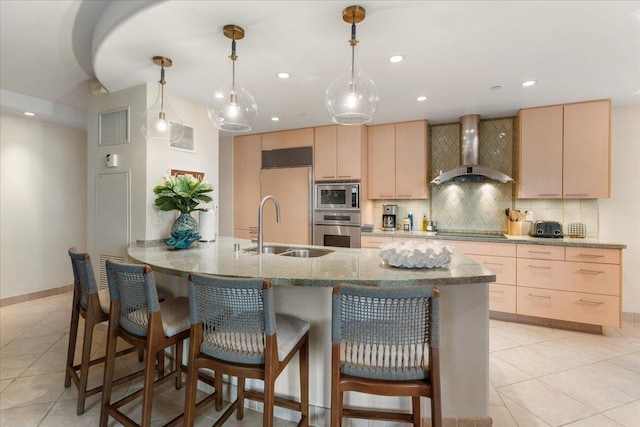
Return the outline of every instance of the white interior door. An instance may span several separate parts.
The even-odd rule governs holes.
[[[128,171],[120,173],[106,173],[97,175],[96,208],[97,216],[96,221],[97,229],[97,250],[99,262],[99,288],[108,288],[105,268],[105,263],[107,259],[123,262],[127,260],[127,247],[129,243],[130,229],[129,219],[130,215],[129,191],[130,185],[130,179]]]

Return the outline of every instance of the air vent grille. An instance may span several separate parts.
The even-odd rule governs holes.
[[[129,125],[129,107],[125,107],[117,109],[106,111],[99,114],[99,145],[106,145],[125,144],[130,142]]]
[[[262,151],[262,169],[297,167],[310,166],[312,165],[313,151],[313,147],[307,147],[301,147],[270,150]]]
[[[186,125],[182,125],[183,131],[182,137],[176,140],[175,136],[173,131],[171,132],[170,143],[170,148],[184,151],[195,152],[194,128]],[[174,126],[182,126],[171,121],[171,126],[173,130]]]

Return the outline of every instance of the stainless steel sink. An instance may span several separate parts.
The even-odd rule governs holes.
[[[264,245],[262,253],[265,254],[273,254],[281,256],[295,257],[300,258],[310,258],[323,256],[333,252],[333,250],[312,248],[300,248],[276,245]],[[243,250],[247,252],[257,253],[257,247],[252,247]]]
[[[302,258],[309,258],[320,257],[328,254],[334,251],[331,250],[321,249],[304,249],[292,248],[288,251],[284,252],[279,255],[284,256]]]

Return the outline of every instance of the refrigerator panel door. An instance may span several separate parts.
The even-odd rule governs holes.
[[[307,167],[298,167],[300,168],[262,169],[261,174],[262,197],[273,194],[279,202],[281,210],[281,223],[276,223],[275,207],[268,201],[264,208],[263,241],[273,243],[282,243],[311,245],[310,188],[311,184],[310,177],[311,169]]]

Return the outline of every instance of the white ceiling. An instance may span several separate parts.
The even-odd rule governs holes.
[[[175,64],[166,71],[167,90],[207,104],[212,90],[230,80],[230,41],[222,35],[222,26],[233,23],[245,28],[245,38],[237,43],[237,77],[254,96],[260,108],[256,132],[331,124],[323,106],[325,88],[348,65],[350,26],[342,20],[342,8],[356,3],[366,8],[367,18],[357,26],[359,64],[364,72],[376,82],[380,93],[379,107],[372,124],[427,118],[432,123],[450,122],[465,114],[476,113],[486,118],[514,115],[519,108],[610,97],[615,105],[640,103],[640,1],[242,1],[98,1],[26,1],[0,0],[0,62],[1,104],[4,112],[20,113],[29,106],[40,107],[42,117],[82,126],[87,102],[87,79],[96,76],[107,90],[114,91],[159,79],[159,68],[150,62],[153,55],[169,56]],[[399,64],[390,64],[386,58],[399,52],[407,58]],[[291,72],[291,78],[283,81],[275,76],[279,71]],[[521,81],[537,79],[537,86],[521,88]],[[428,95],[427,102],[416,102],[417,95]],[[273,115],[281,117],[278,123],[269,120]],[[502,89],[489,90],[498,84]]]

